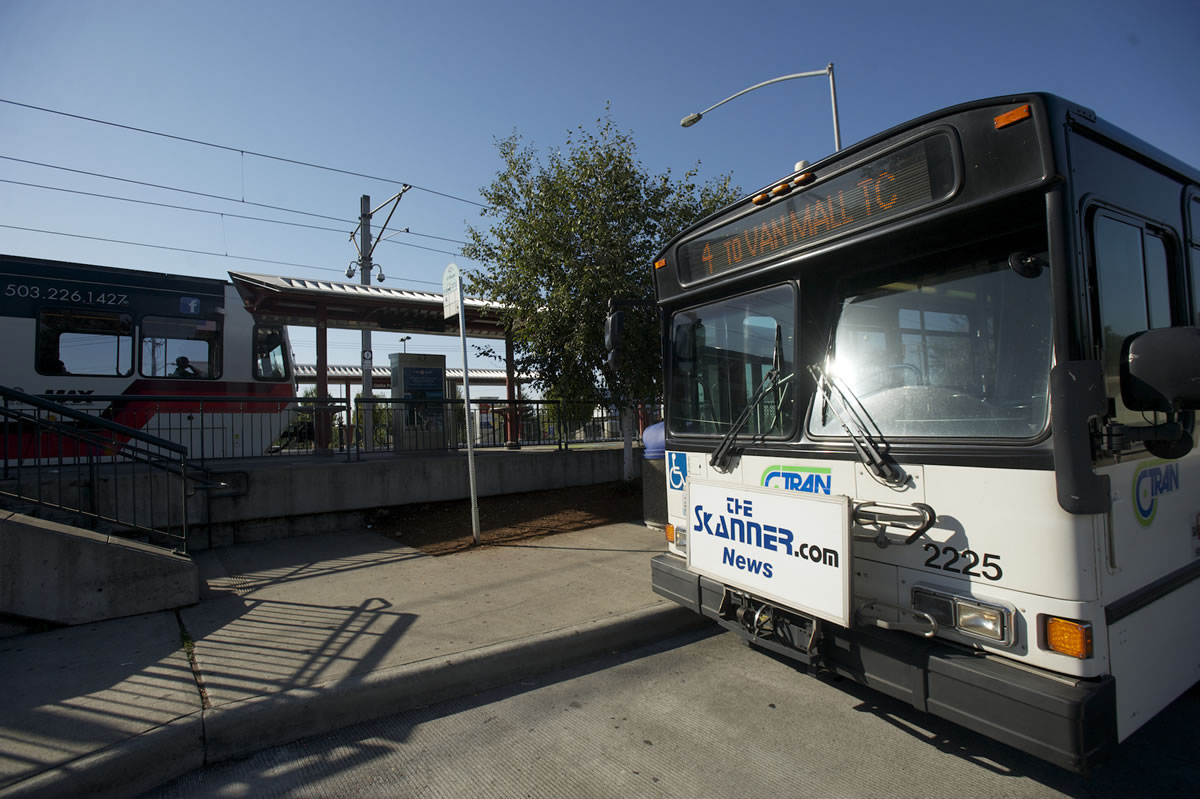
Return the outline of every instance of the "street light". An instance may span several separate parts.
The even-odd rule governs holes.
[[[690,127],[700,120],[707,113],[737,97],[762,87],[779,82],[800,78],[828,76],[830,86],[835,146],[835,152],[841,148],[833,63],[829,63],[824,70],[813,71],[791,74],[778,77],[756,84],[740,91],[700,112],[687,115],[680,122],[682,127]]]
[[[399,338],[399,343],[403,344],[404,350],[405,355],[407,351],[407,341],[411,340],[413,336],[407,335]]]

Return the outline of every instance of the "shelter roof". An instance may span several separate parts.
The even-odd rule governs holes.
[[[248,311],[259,320],[302,326],[315,326],[322,312],[327,326],[333,328],[365,329],[458,336],[458,321],[443,319],[443,296],[439,294],[355,283],[349,283],[238,272],[230,272],[230,277]],[[462,301],[467,337],[504,339],[505,327],[499,313],[500,304],[477,298],[465,297]]]
[[[501,369],[485,369],[471,368],[470,373],[471,385],[505,385],[506,373]],[[342,381],[361,382],[362,374],[361,367],[356,365],[329,365],[326,370],[330,381]],[[294,368],[298,383],[315,383],[317,376],[316,366],[311,364],[296,364]],[[374,366],[371,371],[374,383],[387,383],[391,376],[390,366]],[[463,370],[459,368],[445,368],[446,379],[457,384],[463,382]]]

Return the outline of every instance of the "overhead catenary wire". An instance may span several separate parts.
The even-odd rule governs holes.
[[[417,190],[483,208],[488,208],[486,204],[413,184],[407,181],[372,175],[254,151],[243,148],[234,147],[105,120],[0,98],[1,103],[88,122],[212,148],[294,165],[399,185],[408,185]]]
[[[77,195],[139,204],[157,207],[233,218],[317,230],[344,233],[342,229],[233,213],[229,212],[204,209],[101,193],[0,178],[0,183],[8,184],[31,188],[68,193]],[[301,214],[306,212],[289,209],[276,209]],[[186,190],[170,188],[174,191],[186,191]]]
[[[42,229],[0,223],[0,228],[89,240],[131,246],[136,246],[215,257],[232,258],[238,260],[308,269],[328,272],[341,273],[338,269],[239,255],[165,245],[154,244]],[[407,282],[441,286],[441,282],[409,279]]]
[[[152,188],[242,204],[306,216],[340,222],[347,221],[338,217],[286,208],[222,195],[202,192],[100,173],[41,162],[0,155],[0,159],[4,160],[111,180]]]
[[[170,209],[301,228],[340,233],[345,233],[344,229],[253,216],[126,197],[108,194],[0,178],[0,183],[98,198],[139,204]],[[230,199],[174,187],[131,181],[136,183],[166,190],[202,196],[215,199]],[[277,206],[261,206],[274,210],[341,221],[351,225],[350,221]],[[432,248],[400,241],[393,241],[388,237],[384,241],[450,255],[460,255],[460,253]],[[406,229],[402,232],[409,235],[461,244],[467,244],[462,241],[428,234],[416,233]],[[92,173],[84,173],[92,176],[121,181],[128,179]],[[251,205],[262,205],[242,200],[231,200]],[[49,168],[77,171],[53,165]],[[22,161],[1,155],[2,159]]]
[[[247,200],[243,197],[232,197],[35,161],[0,154],[3,160],[161,190],[177,192],[206,198],[346,224],[352,221],[329,215]],[[285,163],[376,180],[391,182],[386,178],[217,144],[205,141],[78,115],[0,98],[0,102],[95,123],[241,154]],[[27,232],[204,255],[338,273],[339,269],[204,250],[88,235],[6,224],[0,227]],[[0,182],[51,191],[58,191],[111,200],[134,203],[258,222],[345,233],[342,229],[151,201],[95,192],[0,179]],[[397,245],[458,257],[462,253],[395,240],[388,239]],[[462,240],[410,231],[406,227],[405,235],[465,245]],[[412,186],[418,190],[458,200],[486,208],[483,204],[420,186]],[[415,284],[441,285],[432,281],[412,280]]]

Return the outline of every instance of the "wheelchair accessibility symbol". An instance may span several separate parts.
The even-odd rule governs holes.
[[[680,452],[668,452],[668,483],[671,490],[683,490],[686,481],[687,471],[687,466],[686,453]]]

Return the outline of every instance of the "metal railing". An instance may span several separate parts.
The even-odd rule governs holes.
[[[25,510],[24,505],[50,519],[76,524],[82,518],[96,529],[136,539],[180,553],[187,553],[188,495],[203,478],[203,472],[190,466],[185,446],[81,411],[69,406],[0,386],[0,461],[2,468],[0,495],[13,510]]]
[[[505,400],[484,399],[470,401],[475,433],[473,445],[480,448],[502,448],[512,446],[554,446],[561,449],[590,444],[620,442],[622,438],[620,415],[614,410],[588,403],[542,400]],[[464,400],[403,400],[359,397],[355,401],[354,425],[349,431],[349,439],[356,452],[458,450],[466,447],[467,430]],[[638,410],[643,427],[662,418],[659,406],[647,404]],[[369,438],[362,429],[363,410],[371,407],[372,430]]]
[[[179,396],[82,395],[53,399],[91,417],[110,421],[183,446],[190,460],[203,466],[214,460],[254,458],[270,455],[307,454],[315,449],[346,450],[346,442],[338,437],[350,416],[349,400],[334,398],[239,396]],[[324,418],[329,440],[322,442],[319,423]]]
[[[322,452],[330,454],[343,453],[348,461],[353,451],[352,435],[349,431],[349,421],[351,417],[351,404],[349,399],[306,397],[297,399],[284,410],[285,422],[272,429],[273,437],[268,445],[258,454],[270,456],[275,455],[298,455]],[[254,457],[254,453],[248,452],[243,457]]]
[[[81,395],[70,397],[40,397],[44,401],[61,405],[97,424],[112,423],[185,447],[189,461],[205,468],[213,461],[287,455],[337,454],[349,461],[371,452],[458,450],[467,447],[463,400],[397,400],[385,397],[347,399],[306,397]],[[474,445],[481,448],[549,446],[565,449],[582,445],[622,441],[620,417],[615,410],[585,402],[481,399],[470,402],[476,433]],[[638,409],[639,422],[634,432],[661,418],[660,406],[647,403]],[[367,407],[371,408],[370,436],[361,428]]]

